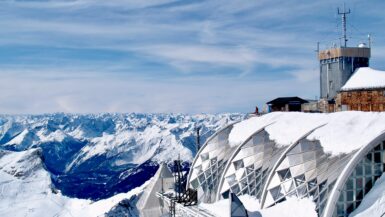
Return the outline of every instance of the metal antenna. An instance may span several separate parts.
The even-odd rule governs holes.
[[[343,31],[344,47],[347,47],[347,42],[348,40],[346,34],[346,15],[351,13],[350,8],[347,12],[345,9],[345,4],[344,2],[344,7],[342,13],[338,7],[338,15],[343,15],[341,16],[342,18],[342,23]]]
[[[319,53],[320,49],[320,42],[317,42],[317,53]]]
[[[320,50],[320,42],[317,42],[317,49],[314,51],[317,52],[317,56],[319,54]]]
[[[197,150],[197,154],[200,149],[200,132],[201,128],[199,125],[196,129],[196,135],[197,133],[196,142],[197,147],[196,145]]]

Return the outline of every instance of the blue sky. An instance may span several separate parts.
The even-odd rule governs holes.
[[[338,44],[341,31],[340,17],[336,16],[336,8],[343,6],[343,1],[328,0],[320,1],[273,1],[269,0],[247,1],[243,0],[221,1],[116,0],[112,1],[99,0],[33,1],[4,1],[0,5],[0,112],[9,114],[65,112],[86,113],[111,112],[170,112],[193,113],[250,112],[257,105],[261,107],[266,102],[278,96],[297,96],[313,99],[319,95],[318,66],[315,50],[317,41],[321,41],[321,48],[331,47],[333,42]],[[373,36],[371,67],[385,71],[385,28],[384,1],[351,1],[345,2],[352,12],[348,17],[349,45],[354,46],[366,40],[368,32]]]

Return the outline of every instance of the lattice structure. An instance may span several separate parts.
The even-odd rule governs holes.
[[[210,138],[208,140],[198,153],[192,166],[192,170],[190,171],[189,182],[189,187],[193,189],[197,189],[198,193],[198,201],[211,202],[215,201],[215,198],[218,186],[219,180],[222,174],[224,167],[228,160],[232,152],[235,148],[229,147],[228,137],[230,132],[232,128],[232,125],[229,125]]]
[[[262,208],[266,208],[286,200],[289,196],[301,198],[308,197],[312,198],[316,205],[316,210],[321,217],[346,217],[356,209],[377,180],[385,171],[385,131],[379,131],[378,135],[373,134],[371,138],[365,138],[358,147],[342,154],[335,153],[331,154],[325,152],[321,144],[322,136],[328,137],[328,124],[311,129],[289,144],[283,145],[277,144],[267,129],[274,123],[257,130],[241,144],[236,147],[230,146],[228,140],[232,127],[231,125],[223,129],[213,136],[202,148],[194,160],[188,181],[188,186],[198,191],[198,202],[214,202],[221,199],[228,198],[230,194],[240,195],[247,194],[254,196],[259,199]],[[336,138],[336,145],[350,145],[342,143],[340,138]],[[348,137],[351,133],[348,128],[342,135]],[[316,133],[318,129],[322,130],[320,135]],[[303,127],[299,124],[292,127]],[[333,145],[329,137],[329,145]],[[363,130],[363,136],[367,136]]]
[[[237,195],[249,194],[260,198],[263,186],[264,186],[266,179],[273,165],[271,163],[276,161],[274,159],[278,158],[285,148],[277,147],[275,142],[269,139],[269,135],[264,129],[255,134],[244,143],[240,145],[233,155],[225,169],[224,176],[220,185],[220,195],[218,195],[218,199],[224,198],[228,198],[229,193],[234,193]]]
[[[287,197],[294,196],[301,198],[311,196],[316,204],[316,208],[319,214],[322,214],[328,195],[334,185],[335,181],[346,163],[350,160],[354,152],[347,155],[341,155],[337,157],[332,157],[324,153],[319,141],[310,141],[306,139],[302,139],[296,144],[285,154],[283,159],[275,171],[268,185],[265,199],[263,202],[264,207],[268,207],[280,202],[284,201]]]

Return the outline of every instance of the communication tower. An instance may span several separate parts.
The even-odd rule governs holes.
[[[363,43],[356,47],[348,47],[347,41],[348,43],[347,30],[347,15],[351,13],[350,9],[346,11],[345,4],[343,10],[337,9],[338,15],[341,15],[342,21],[342,35],[343,43],[341,43],[339,47],[335,45],[331,48],[324,50],[319,50],[319,43],[318,46],[318,58],[320,62],[320,95],[321,99],[331,100],[334,99],[338,92],[351,76],[357,68],[362,67],[368,67],[371,53],[370,43],[370,35],[369,38],[369,46]]]

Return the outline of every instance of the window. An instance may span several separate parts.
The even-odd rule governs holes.
[[[203,153],[205,154],[201,154],[201,156],[200,156],[203,162],[204,161],[205,161],[209,159],[209,154],[207,153]]]
[[[279,186],[276,187],[270,190],[270,192],[274,200],[278,200],[279,198],[283,196],[283,194],[281,192],[281,187]]]
[[[360,164],[356,166],[356,176],[362,176],[363,174],[363,168],[361,164]]]
[[[385,156],[385,146],[380,144],[374,148],[357,164],[355,169],[350,176],[345,184],[344,188],[341,192],[339,199],[336,205],[336,212],[338,217],[348,217],[350,213],[354,211],[358,207],[361,202],[363,198],[371,189],[375,181],[384,173],[385,169],[385,164],[383,164]]]
[[[277,171],[277,172],[279,176],[281,181],[286,181],[284,180],[289,179],[291,178],[291,174],[289,169],[284,169],[286,170]]]
[[[300,176],[294,178],[296,185],[299,186],[304,183],[305,183],[306,179],[305,181],[305,176],[304,175],[300,175]]]
[[[240,170],[239,169],[244,167],[243,160],[242,159],[235,162],[233,162],[234,166],[236,170]]]

